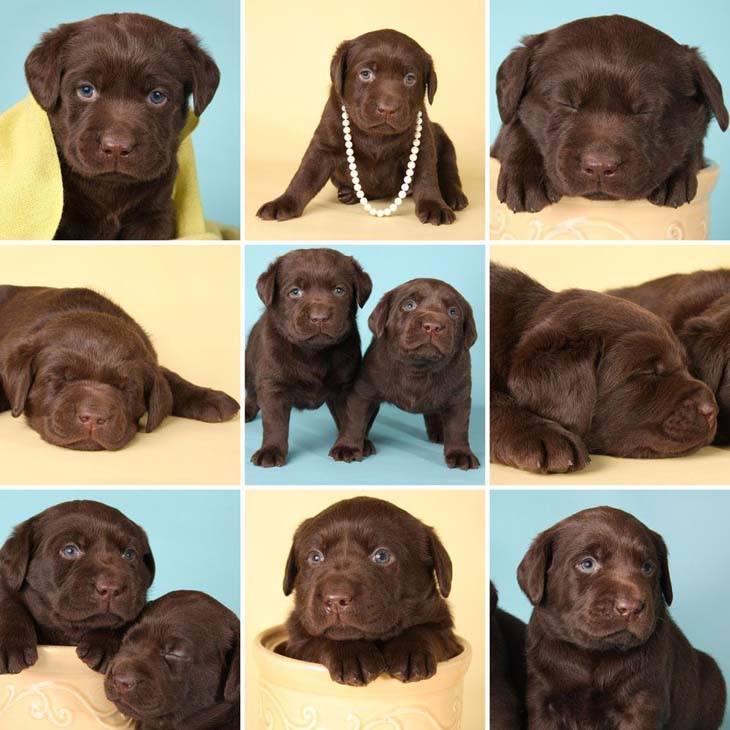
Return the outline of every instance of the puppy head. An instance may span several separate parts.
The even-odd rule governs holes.
[[[368,324],[376,338],[382,338],[396,358],[407,363],[424,366],[438,366],[449,362],[461,352],[473,345],[477,337],[476,326],[471,307],[461,294],[448,284],[440,280],[420,278],[409,281],[385,294],[369,317]]]
[[[636,199],[649,196],[683,160],[691,158],[704,136],[712,113],[724,131],[728,125],[728,113],[724,104],[721,86],[696,49],[679,45],[670,37],[641,22],[620,16],[581,19],[527,39],[501,65],[497,78],[500,115],[506,124],[518,116],[540,148],[550,180],[562,195],[579,195],[591,198]]]
[[[562,521],[536,537],[520,564],[517,573],[519,585],[544,619],[542,623],[554,638],[569,642],[585,649],[600,651],[625,650],[645,643],[652,634],[673,599],[666,547],[661,536],[650,530],[630,514],[607,506],[582,511]]]
[[[709,388],[689,374],[684,350],[667,323],[637,305],[604,294],[574,290],[555,295],[538,324],[528,330],[517,345],[509,377],[509,387],[517,401],[537,414],[553,420],[583,437],[590,451],[624,457],[664,457],[689,453],[711,442],[716,430],[717,405]]]
[[[117,510],[97,502],[87,501],[72,501],[53,506],[18,526],[0,550],[0,574],[6,586],[12,591],[30,591],[41,596],[60,626],[90,629],[115,628],[132,621],[142,609],[155,572],[155,564],[145,532]]]
[[[185,718],[217,705],[234,705],[240,701],[240,622],[234,613],[208,595],[195,591],[174,591],[147,605],[137,621],[126,633],[121,647],[108,668],[105,679],[105,694],[124,715],[156,727],[183,727]]]
[[[401,133],[414,127],[418,111],[423,108],[424,92],[432,104],[437,85],[437,78],[431,57],[412,38],[393,30],[380,30],[364,34],[339,46],[331,62],[331,78],[334,92],[347,108],[352,123],[361,129],[373,134],[389,135]]]
[[[257,292],[271,314],[277,328],[286,339],[303,348],[319,350],[338,344],[356,328],[356,311],[368,300],[372,287],[370,277],[364,272],[356,260],[331,249],[301,249],[290,252],[274,261],[257,281]]]
[[[212,99],[219,82],[219,69],[191,33],[145,15],[119,13],[98,16],[75,23],[61,25],[45,34],[27,58],[25,66],[28,84],[36,100],[48,112],[56,141],[65,160],[73,171],[86,178],[124,183],[131,183],[156,179],[168,171],[173,163],[181,132],[187,117],[189,96],[193,94],[195,115],[200,115]]]
[[[301,524],[295,534],[285,570],[284,593],[296,592],[295,615],[307,634],[335,640],[385,640],[424,620],[448,617],[448,610],[441,596],[447,597],[451,588],[452,568],[450,558],[434,531],[403,510],[383,500],[361,497],[339,502]]]

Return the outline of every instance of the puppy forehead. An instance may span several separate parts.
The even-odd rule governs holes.
[[[313,250],[302,250],[291,252],[282,257],[278,272],[278,277],[282,282],[297,279],[304,279],[316,282],[340,278],[344,281],[351,281],[353,273],[353,267],[350,259],[337,251],[326,249],[317,249]]]
[[[451,301],[460,297],[459,293],[450,285],[438,279],[419,278],[411,280],[399,286],[396,290],[396,297],[417,296],[424,299],[440,299],[444,301]]]
[[[392,30],[380,30],[364,34],[352,40],[348,54],[348,60],[351,65],[370,58],[378,58],[384,61],[398,61],[411,64],[418,63],[424,60],[427,54],[423,48],[414,40],[405,34]]]
[[[630,514],[608,508],[599,508],[591,510],[587,510],[572,516],[559,524],[557,546],[558,551],[570,558],[573,551],[594,549],[613,554],[620,553],[656,553],[649,529]]]
[[[140,530],[130,523],[121,522],[96,515],[92,516],[86,512],[69,513],[48,519],[41,523],[40,545],[54,542],[60,539],[73,539],[84,540],[89,544],[104,541],[119,545],[126,545],[133,542],[141,547],[145,540]]]

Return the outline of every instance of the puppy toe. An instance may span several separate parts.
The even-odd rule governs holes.
[[[263,447],[256,451],[251,458],[251,464],[265,468],[283,466],[286,459],[286,453],[277,447]]]
[[[261,206],[257,212],[257,216],[264,220],[272,220],[281,221],[291,219],[300,216],[302,211],[293,199],[288,196],[284,195]]]
[[[3,649],[0,647],[0,674],[16,674],[34,665],[37,660],[37,650],[35,646],[24,646],[8,646]]]
[[[362,454],[364,458],[376,454],[376,448],[373,443],[370,439],[365,439]]]
[[[338,189],[338,201],[344,204],[351,205],[359,202],[354,190],[348,187],[342,187]]]
[[[446,462],[449,468],[459,468],[463,470],[477,469],[481,465],[478,459],[470,450],[460,449],[454,449],[448,451],[445,456]]]
[[[330,457],[336,461],[342,461],[348,463],[355,461],[361,461],[363,457],[369,455],[364,453],[364,450],[357,447],[353,447],[344,445],[334,445],[329,452]],[[374,453],[374,446],[372,453]]]
[[[420,201],[416,208],[416,214],[421,223],[429,223],[433,225],[445,225],[453,223],[455,219],[455,214],[447,205],[437,201]]]
[[[457,188],[447,189],[444,193],[443,197],[448,206],[454,211],[460,211],[466,208],[470,202],[461,189]]]

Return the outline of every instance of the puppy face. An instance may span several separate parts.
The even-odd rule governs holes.
[[[385,501],[362,497],[340,502],[301,524],[295,535],[285,571],[284,591],[287,596],[294,590],[296,594],[295,614],[308,634],[335,640],[385,640],[420,622],[442,601],[435,589],[435,578],[444,598],[451,590],[451,560],[434,531],[404,511]]]
[[[239,675],[240,669],[240,630],[238,618],[229,610],[206,594],[193,591],[175,591],[149,604],[142,613],[139,619],[126,633],[121,647],[110,665],[105,678],[105,693],[123,714],[136,720],[166,727],[199,711],[221,704],[238,702],[240,695]]]
[[[362,35],[353,40],[344,42],[338,47],[331,65],[331,76],[334,89],[347,108],[352,122],[361,129],[370,133],[383,135],[398,134],[414,127],[418,110],[422,108],[424,94],[427,90],[430,104],[436,91],[437,81],[431,58],[417,43],[404,34],[390,30],[381,30]]]
[[[561,195],[577,195],[599,199],[644,199],[685,160],[702,140],[713,112],[724,131],[729,122],[719,83],[695,48],[680,45],[666,35],[638,21],[620,16],[581,19],[550,31],[524,39],[524,46],[515,50],[498,71],[498,90],[502,120],[507,123],[518,116],[540,149],[550,179]]]
[[[117,510],[96,502],[77,501],[64,503],[48,509],[18,526],[0,550],[0,564],[5,582],[14,591],[27,590],[40,597],[61,626],[89,629],[118,627],[134,619],[142,609],[155,571],[154,560],[144,531]]]
[[[129,183],[157,179],[171,167],[188,111],[188,96],[195,95],[195,114],[200,115],[214,95],[219,79],[218,69],[210,57],[201,50],[195,37],[189,32],[143,15],[122,13],[98,16],[80,22],[62,25],[46,34],[26,60],[26,75],[31,91],[38,102],[49,114],[56,141],[65,160],[73,171],[87,178]]]
[[[646,643],[673,599],[667,559],[667,549],[661,536],[653,532],[628,513],[602,506],[577,513],[537,536],[518,568],[518,580],[522,589],[544,618],[551,635],[585,649],[601,651],[624,650]]]
[[[354,329],[357,306],[362,307],[369,297],[372,286],[370,278],[354,259],[331,249],[303,249],[288,253],[276,260],[257,281],[257,293],[272,314],[277,327],[287,340],[303,348],[318,350],[332,346],[343,340]]]
[[[470,348],[476,340],[476,327],[471,307],[455,289],[444,282],[433,279],[414,279],[387,293],[381,300],[369,318],[369,326],[374,335],[385,340],[396,358],[406,363],[430,365],[448,362],[462,350]]]

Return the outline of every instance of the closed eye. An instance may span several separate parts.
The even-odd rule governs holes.
[[[558,100],[555,100],[558,105],[564,108],[573,112],[577,112],[579,110],[578,106],[572,103]]]

